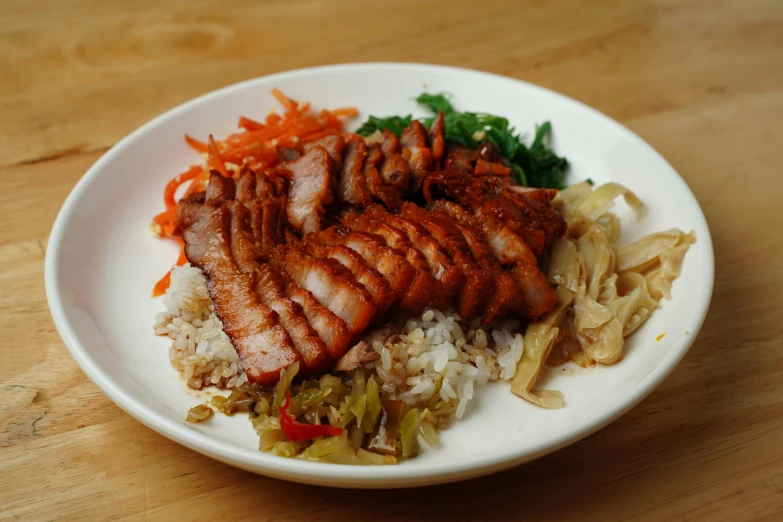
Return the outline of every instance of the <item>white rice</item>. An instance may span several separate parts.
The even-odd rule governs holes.
[[[381,357],[373,366],[379,378],[383,397],[401,400],[411,405],[428,403],[436,393],[448,406],[435,413],[439,416],[464,416],[468,403],[475,397],[475,388],[500,379],[512,379],[517,363],[523,353],[523,335],[517,332],[521,322],[513,320],[481,327],[479,320],[461,321],[456,314],[427,309],[420,318],[407,320],[398,339],[384,343],[375,342],[373,348]],[[196,389],[211,385],[221,388],[236,388],[248,381],[238,356],[215,314],[203,274],[198,268],[186,265],[173,269],[170,287],[163,300],[167,310],[156,317],[155,333],[173,339],[169,350],[170,362],[189,386]],[[436,391],[442,374],[440,389]]]
[[[375,367],[382,384],[381,388],[386,397],[401,400],[412,405],[429,402],[436,392],[449,408],[441,410],[440,414],[454,414],[458,419],[463,416],[470,400],[474,398],[474,388],[499,379],[512,379],[517,363],[523,353],[523,335],[515,332],[520,326],[519,321],[514,320],[481,328],[478,319],[469,322],[461,321],[456,314],[427,309],[418,320],[408,320],[398,341],[383,344],[376,342],[373,347],[381,356]],[[436,383],[443,375],[439,391]]]
[[[227,335],[223,332],[221,323],[214,313],[214,308],[207,289],[206,280],[200,269],[187,265],[173,269],[171,276],[170,286],[164,297],[163,302],[167,310],[158,314],[154,328],[157,335],[166,335],[172,339],[169,354],[171,365],[180,372],[182,379],[192,388],[199,389],[205,386],[213,385],[219,388],[230,388],[239,387],[248,380],[241,366],[241,362]]]

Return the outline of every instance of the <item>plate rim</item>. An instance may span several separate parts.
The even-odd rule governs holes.
[[[160,114],[139,127],[115,144],[86,171],[72,189],[58,213],[48,238],[44,274],[47,301],[56,328],[68,350],[86,376],[122,410],[163,436],[202,454],[239,468],[277,478],[318,485],[365,488],[403,487],[446,483],[489,474],[528,462],[585,438],[616,420],[649,396],[680,362],[695,341],[707,315],[714,287],[714,251],[708,224],[703,211],[687,183],[663,156],[648,143],[628,128],[600,111],[566,95],[520,79],[467,68],[419,63],[391,62],[359,62],[303,68],[279,72],[241,81],[198,96]],[[699,267],[708,280],[709,291],[701,298],[700,312],[687,336],[683,337],[658,365],[635,386],[636,391],[617,401],[613,407],[574,423],[548,440],[535,442],[532,448],[486,459],[477,465],[470,465],[461,460],[447,463],[433,463],[415,468],[403,466],[351,466],[301,461],[257,453],[275,460],[265,458],[246,460],[249,449],[242,447],[234,447],[183,426],[135,401],[132,395],[121,390],[87,353],[69,324],[59,287],[58,270],[64,233],[81,195],[113,158],[153,127],[211,98],[223,96],[257,83],[327,72],[346,71],[371,68],[438,71],[483,76],[495,81],[520,84],[579,107],[648,150],[672,172],[673,178],[694,202],[698,217],[708,234],[697,239],[707,251],[709,263]]]

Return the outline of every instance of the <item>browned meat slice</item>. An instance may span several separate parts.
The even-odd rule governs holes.
[[[468,191],[476,180],[471,176],[453,167],[432,173],[423,181],[422,194],[427,203],[431,203],[436,200],[447,198],[452,200],[459,201],[467,197]]]
[[[394,340],[395,336],[398,338],[399,327],[390,321],[385,324],[377,325],[365,332],[362,336],[363,340],[369,343],[379,342],[383,344],[390,340]]]
[[[401,136],[400,142],[403,148],[402,155],[406,160],[410,168],[411,186],[412,190],[418,191],[421,186],[422,181],[429,173],[433,166],[433,155],[427,144],[427,132],[419,120],[413,120],[409,126],[404,130]]]
[[[342,223],[350,228],[378,235],[382,237],[387,245],[404,253],[407,260],[415,269],[428,270],[427,261],[423,254],[413,247],[405,233],[388,223],[384,218],[390,214],[379,205],[371,204],[366,209],[373,209],[372,214],[366,210],[364,214],[357,214],[353,213],[347,214],[342,218]]]
[[[542,203],[549,203],[557,196],[558,190],[551,188],[543,188],[527,187],[516,185],[509,185],[508,190],[526,195],[532,199]]]
[[[277,382],[280,370],[295,362],[303,362],[287,332],[277,321],[275,312],[261,302],[258,295],[253,289],[253,278],[239,269],[232,258],[230,242],[230,226],[231,214],[225,206],[214,207],[205,205],[198,221],[184,230],[185,252],[189,262],[203,271],[207,278],[209,291],[215,307],[215,312],[222,322],[224,331],[230,338],[242,361],[242,366],[250,381],[263,386],[272,386]]]
[[[450,255],[455,265],[463,272],[465,279],[462,287],[458,293],[456,306],[457,312],[461,317],[469,318],[481,315],[482,306],[486,303],[493,286],[491,277],[473,259],[470,249],[459,230],[451,219],[445,216],[439,216],[407,202],[402,208],[401,215],[420,222],[444,248]]]
[[[363,169],[368,152],[364,139],[360,136],[351,134],[346,137],[346,146],[344,151],[343,164],[339,177],[336,196],[338,202],[358,206],[363,206],[371,202],[372,197],[364,177]]]
[[[541,189],[529,192],[514,191],[507,186],[502,195],[515,202],[520,211],[519,219],[525,226],[519,227],[518,231],[526,240],[529,234],[535,232],[538,238],[538,231],[543,231],[542,245],[540,249],[534,249],[539,256],[544,246],[550,244],[552,240],[564,236],[566,229],[566,223],[562,216],[550,203],[551,189]]]
[[[262,255],[254,241],[249,225],[249,213],[245,206],[236,202],[229,202],[225,204],[231,211],[232,215],[231,232],[231,248],[234,259],[238,267],[253,278],[254,287],[262,302],[277,313],[279,323],[283,326],[291,338],[294,347],[302,357],[303,363],[301,373],[307,375],[315,373],[325,368],[331,362],[326,346],[309,324],[300,305],[294,302],[285,295],[285,283],[282,277],[267,264],[260,261]]]
[[[294,283],[310,292],[317,300],[345,322],[351,335],[356,336],[365,329],[375,314],[375,308],[370,295],[364,287],[355,281],[352,274],[336,260],[314,256],[306,252],[301,243],[277,247],[274,255],[284,267]]]
[[[485,238],[501,264],[513,273],[519,282],[522,292],[522,313],[532,321],[552,308],[556,299],[555,293],[549,286],[545,276],[538,267],[536,256],[547,239],[541,222],[545,222],[555,238],[564,232],[565,222],[561,215],[538,199],[527,207],[528,211],[537,211],[532,220],[524,214],[505,183],[494,177],[477,178],[452,169],[431,174],[426,180],[422,191],[429,203],[440,194],[457,200],[473,215]]]
[[[201,212],[201,208],[205,201],[205,192],[196,192],[180,200],[178,207],[178,222],[177,226],[180,236],[182,231],[190,226],[199,219]]]
[[[511,169],[501,163],[492,163],[482,159],[477,159],[474,170],[474,174],[478,176],[490,175],[497,176],[503,176],[508,177],[511,173]]]
[[[490,214],[494,215],[497,221],[502,223],[509,228],[522,237],[536,256],[541,254],[547,242],[547,237],[546,233],[534,215],[522,208],[511,199],[504,197],[500,197],[492,200],[485,200],[479,205],[471,205],[476,209],[480,209],[482,214]]]
[[[235,195],[235,184],[234,180],[223,176],[216,171],[211,171],[205,197],[206,201],[222,201],[234,199]]]
[[[519,282],[522,292],[523,307],[522,311],[527,318],[535,320],[553,307],[556,300],[556,295],[554,291],[549,285],[545,276],[540,270],[534,253],[526,241],[507,226],[493,214],[485,212],[481,207],[474,210],[474,214],[481,227],[485,237],[500,263],[509,269]]]
[[[256,172],[256,194],[258,198],[263,199],[270,197],[277,197],[286,196],[288,191],[287,182],[283,179],[271,172]]]
[[[269,265],[264,264],[258,272],[256,282],[256,289],[279,316],[279,321],[290,335],[296,349],[301,354],[304,361],[304,374],[312,374],[326,367],[333,356],[329,349],[309,321],[301,305],[297,303],[286,295],[285,282],[284,278]]]
[[[301,153],[297,148],[278,145],[277,151],[279,162],[288,162],[293,161],[297,159],[301,156]]]
[[[256,174],[249,170],[244,170],[236,182],[236,199],[246,204],[256,199],[257,199],[256,188]]]
[[[401,154],[401,148],[399,140],[397,136],[393,133],[387,129],[384,129],[379,142],[383,155],[387,157],[393,154]]]
[[[442,212],[452,218],[461,232],[471,251],[473,257],[486,273],[491,276],[494,287],[487,304],[483,319],[484,324],[488,324],[496,317],[508,314],[510,312],[519,310],[522,305],[522,291],[516,278],[511,274],[503,270],[481,231],[481,226],[469,212],[456,203],[441,200],[432,204],[433,212]]]
[[[341,371],[348,372],[353,370],[365,363],[372,362],[379,359],[380,355],[373,349],[372,344],[375,342],[385,343],[396,334],[396,327],[392,324],[386,324],[371,328],[363,334],[362,339],[345,353],[345,355],[338,360],[334,367],[334,371]]]
[[[336,360],[344,354],[352,339],[345,322],[326,307],[320,304],[316,298],[308,291],[296,285],[284,271],[277,269],[277,273],[286,281],[285,290],[286,296],[301,306],[307,320],[318,336],[325,344],[331,359]]]
[[[489,141],[484,141],[479,146],[477,150],[478,157],[473,171],[474,175],[481,176],[487,175],[502,176],[508,177],[511,173],[508,160],[502,154],[498,147],[493,143]]]
[[[304,233],[313,232],[322,229],[325,210],[325,206],[333,201],[333,195],[335,166],[325,149],[320,146],[315,146],[299,159],[281,165],[278,172],[290,181],[288,194],[287,209],[288,221],[293,228]]]
[[[314,236],[306,236],[304,240],[306,244],[305,249],[321,257],[326,257],[336,260],[351,272],[358,283],[362,285],[370,295],[376,308],[372,321],[379,320],[389,308],[395,299],[395,295],[389,284],[378,271],[368,266],[362,257],[355,251],[344,245],[324,245],[318,242]]]
[[[317,146],[324,148],[335,163],[338,170],[342,168],[343,160],[343,152],[346,146],[346,141],[341,135],[329,135],[315,140],[303,143],[302,148],[305,154],[306,153]]]
[[[444,136],[445,132],[445,122],[443,113],[441,110],[428,131],[430,149],[432,153],[434,165],[438,165],[443,156],[445,149],[445,140]]]
[[[362,364],[378,360],[380,356],[367,342],[362,340],[347,351],[344,356],[340,358],[334,366],[333,370],[336,372],[349,372],[359,368]]]
[[[451,169],[431,174],[426,178],[422,191],[427,202],[444,197],[452,198],[473,211],[480,208],[483,214],[490,214],[525,240],[536,255],[540,254],[548,243],[555,238],[562,236],[566,227],[563,217],[545,200],[547,193],[533,197],[509,189],[509,184],[501,178],[488,176],[478,178],[455,169]]]
[[[405,234],[416,251],[421,253],[425,258],[431,274],[441,284],[440,293],[433,293],[429,305],[437,309],[444,309],[448,307],[464,281],[464,276],[461,270],[454,265],[448,254],[432,236],[425,227],[415,220],[411,220],[397,214],[385,212],[379,207],[368,207],[366,214],[370,217],[387,223]]]
[[[381,237],[376,235],[340,227],[331,227],[318,234],[318,240],[325,244],[341,244],[349,247],[363,257],[367,264],[377,270],[389,283],[395,294],[398,306],[404,311],[412,315],[419,315],[427,303],[432,289],[426,286],[424,279],[419,276],[419,272],[405,259],[403,253],[386,245]]]
[[[251,230],[262,252],[267,255],[279,244],[286,243],[286,213],[284,203],[285,199],[272,197],[261,200],[253,200],[246,203],[250,213]]]
[[[386,184],[381,176],[379,169],[382,169],[384,157],[380,143],[373,143],[368,148],[368,153],[363,172],[367,186],[374,200],[383,203],[386,207],[391,209],[399,206],[401,202],[401,191],[395,186]],[[393,174],[386,172],[387,177]]]
[[[452,144],[447,147],[444,162],[444,168],[453,168],[463,172],[472,173],[473,171],[473,165],[477,155],[475,151],[466,147],[460,145]]]
[[[385,158],[381,168],[379,174],[384,183],[394,187],[399,194],[404,194],[408,191],[409,185],[409,169],[408,164],[403,158],[400,153],[401,152],[399,141],[396,135],[385,128],[381,144],[381,150]]]
[[[379,235],[383,238],[387,245],[404,253],[407,261],[416,269],[425,275],[416,275],[422,279],[422,284],[431,288],[429,305],[439,309],[444,309],[449,306],[462,280],[461,272],[449,262],[447,257],[435,240],[430,236],[422,226],[390,213],[378,205],[369,205],[363,215],[348,215],[342,220],[349,228]],[[407,228],[415,229],[413,233],[408,234]],[[431,262],[432,257],[437,258]],[[429,257],[424,252],[429,253]]]
[[[499,148],[492,142],[487,140],[480,143],[477,152],[479,158],[491,163],[500,163],[506,166],[509,165],[508,159],[504,157]]]

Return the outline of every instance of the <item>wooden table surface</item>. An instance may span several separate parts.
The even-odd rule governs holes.
[[[126,2],[6,0],[0,20],[0,305],[0,426],[0,519],[216,519],[303,520],[408,519],[424,514],[427,519],[674,520],[783,520],[783,233],[781,153],[783,141],[783,3],[776,0],[751,2],[682,0],[640,1],[423,2],[404,0],[377,7],[363,1],[231,2],[196,0]],[[43,266],[49,231],[60,205],[85,170],[119,139],[152,117],[188,99],[236,81],[298,67],[353,61],[421,61],[470,67],[521,78],[572,96],[621,121],[658,149],[685,178],[705,211],[715,243],[716,275],[713,302],[703,330],[683,363],[646,401],[611,426],[574,445],[511,471],[457,484],[403,491],[352,491],[304,486],[270,479],[228,467],[167,440],[118,409],[82,374],[62,343],[52,323],[44,295]]]

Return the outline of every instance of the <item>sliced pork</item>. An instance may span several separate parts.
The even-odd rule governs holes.
[[[411,182],[411,187],[413,191],[418,191],[421,186],[423,180],[429,173],[433,166],[433,155],[428,146],[428,137],[427,132],[419,120],[414,120],[403,132],[400,139],[400,144],[403,146],[402,153],[403,158],[407,161],[410,168]]]
[[[411,250],[424,258],[431,275],[438,283],[433,289],[430,299],[429,305],[438,309],[448,307],[464,280],[463,274],[453,263],[448,254],[420,223],[414,220],[410,220],[397,214],[388,213],[379,206],[369,206],[365,212],[364,222],[377,223],[383,223],[405,235]]]
[[[368,146],[368,153],[364,167],[363,174],[369,190],[374,200],[380,202],[389,209],[397,208],[401,203],[403,194],[394,184],[387,184],[381,174],[385,158],[380,144],[375,143]],[[384,172],[385,176],[390,177],[394,175],[388,172]],[[400,161],[405,161],[399,156]]]
[[[522,290],[520,284],[514,276],[502,269],[492,249],[481,231],[481,226],[478,222],[466,209],[455,203],[439,200],[432,205],[434,212],[441,212],[453,219],[469,247],[474,259],[490,277],[493,287],[486,305],[482,323],[488,324],[496,317],[519,311],[522,305]]]
[[[465,280],[456,297],[456,309],[460,317],[474,317],[481,314],[482,307],[486,302],[493,285],[490,275],[483,270],[474,260],[468,246],[461,233],[452,220],[446,217],[440,216],[412,204],[407,203],[402,207],[401,215],[419,221],[449,254],[454,263],[462,272]]]
[[[313,237],[306,236],[304,248],[322,257],[326,257],[336,260],[352,273],[357,283],[361,284],[370,295],[376,310],[372,320],[376,321],[381,319],[395,299],[395,295],[390,285],[379,272],[368,265],[358,253],[345,245],[324,245],[320,243]]]
[[[294,229],[303,233],[308,233],[320,230],[323,226],[326,205],[332,202],[335,182],[334,175],[336,171],[335,163],[323,147],[315,145],[308,152],[298,159],[281,165],[279,169],[280,174],[289,180],[290,185],[286,210],[289,223]]]
[[[396,296],[395,303],[401,310],[412,315],[419,315],[428,302],[431,289],[427,287],[426,281],[421,275],[405,258],[403,252],[387,246],[381,237],[373,234],[357,231],[342,227],[331,227],[318,234],[318,240],[326,244],[341,244],[347,246],[361,255],[368,264],[380,273],[389,283]]]
[[[352,273],[335,260],[309,254],[302,245],[280,245],[275,254],[284,266],[287,273],[298,286],[311,292],[316,299],[344,321],[350,334],[354,336],[362,332],[369,324],[375,313],[375,306],[370,295],[363,286],[354,280]]]
[[[346,141],[342,136],[334,134],[336,135],[328,135],[313,141],[303,143],[301,147],[305,154],[315,147],[322,147],[329,155],[334,162],[338,170],[342,168],[343,160],[343,152],[346,146]]]
[[[232,257],[230,239],[231,214],[227,206],[204,206],[198,220],[184,230],[185,250],[188,260],[203,271],[208,281],[208,288],[215,307],[215,313],[222,322],[224,331],[230,338],[242,361],[242,366],[250,381],[263,386],[272,386],[278,381],[280,370],[296,362],[304,362],[285,329],[277,322],[277,314],[269,307],[262,303],[258,295],[253,289],[253,277],[238,268]]]
[[[440,111],[428,131],[430,148],[435,166],[439,165],[445,151],[445,140],[444,136],[445,132],[445,120],[443,112]]]
[[[290,336],[294,346],[301,356],[303,361],[302,374],[307,375],[313,374],[325,368],[331,361],[324,343],[309,324],[300,305],[289,299],[285,294],[283,278],[269,265],[262,261],[263,256],[253,238],[249,225],[249,213],[245,206],[236,202],[226,203],[232,214],[231,233],[231,244],[232,254],[237,265],[241,270],[253,277],[254,287],[262,303],[268,306],[277,314],[279,322]]]
[[[367,337],[373,326],[394,315],[417,316],[428,306],[443,310],[453,307],[462,318],[479,318],[486,324],[505,314],[535,320],[553,307],[556,296],[539,267],[537,256],[566,230],[563,218],[550,204],[556,190],[518,187],[509,180],[509,164],[494,145],[486,141],[475,151],[444,143],[445,119],[440,113],[427,131],[418,120],[410,124],[399,138],[388,130],[370,142],[352,134],[326,136],[291,148],[278,148],[279,165],[257,173],[245,165],[236,180],[212,171],[206,191],[186,196],[179,202],[177,232],[183,235],[187,260],[204,271],[216,312],[238,352],[250,381],[266,386],[276,383],[281,369],[297,361],[307,376],[331,366],[339,370],[352,369],[376,357]],[[411,203],[426,201],[427,208]]]
[[[363,206],[370,203],[372,199],[363,171],[365,160],[368,154],[367,146],[363,138],[357,135],[348,135],[346,139],[346,146],[344,150],[343,164],[340,171],[336,193],[337,202],[357,206]]]

